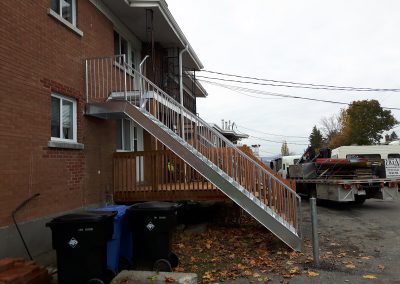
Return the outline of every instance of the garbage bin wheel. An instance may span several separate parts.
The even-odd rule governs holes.
[[[175,253],[171,252],[170,252],[168,256],[168,259],[170,263],[172,268],[173,268],[177,267],[179,263],[179,259],[177,255]]]
[[[88,282],[87,280],[87,284],[105,284],[103,281],[97,278],[92,278],[94,279],[90,279]]]
[[[159,259],[154,263],[153,268],[153,270],[159,272],[159,271],[166,272],[172,272],[172,268],[171,264],[168,260],[164,259]]]

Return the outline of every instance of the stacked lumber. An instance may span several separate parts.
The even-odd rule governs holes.
[[[26,260],[21,258],[6,258],[0,260],[0,284],[51,284],[51,277],[46,269],[36,264],[35,262]]]

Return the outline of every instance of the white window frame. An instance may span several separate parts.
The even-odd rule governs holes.
[[[72,139],[68,139],[59,137],[53,137],[51,136],[51,141],[67,142],[72,143],[77,143],[77,103],[76,99],[67,97],[56,93],[52,93],[51,96],[56,98],[60,100],[60,123],[59,128],[60,126],[60,136],[62,136],[62,131],[63,119],[62,114],[63,110],[62,109],[63,105],[62,104],[63,100],[65,101],[72,102],[73,110],[72,114],[73,130],[73,137]],[[51,131],[50,134],[51,135]]]
[[[76,0],[72,0],[71,2],[72,8],[72,22],[70,22],[63,17],[62,12],[63,2],[64,4],[65,0],[57,0],[59,5],[59,11],[56,11],[52,10],[55,12],[65,21],[73,25],[74,26],[76,26]]]
[[[121,135],[120,140],[121,138],[121,148],[116,149],[119,152],[129,152],[144,151],[143,138],[143,128],[139,127],[136,123],[129,119],[123,118],[121,121],[120,127]],[[128,123],[129,134],[130,138],[129,141],[129,145],[125,145],[125,135],[128,135],[125,132],[126,127],[125,124]],[[136,150],[135,147],[135,142],[136,144]]]
[[[79,29],[78,28],[76,24],[77,12],[76,0],[72,0],[72,6],[73,4],[72,13],[72,23],[62,17],[62,4],[61,2],[65,0],[56,0],[59,1],[60,10],[58,11],[53,10],[52,7],[48,8],[48,15],[52,16],[54,18],[59,21],[78,35],[82,37],[83,36],[83,32]]]

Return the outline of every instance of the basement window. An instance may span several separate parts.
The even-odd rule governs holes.
[[[72,142],[73,143],[77,141],[77,104],[75,99],[65,97],[58,94],[51,94],[51,140],[54,141]]]

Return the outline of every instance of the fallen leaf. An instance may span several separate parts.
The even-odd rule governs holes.
[[[259,278],[261,275],[258,273],[254,273],[253,276],[255,278]]]
[[[344,266],[347,268],[353,269],[357,267],[353,264],[351,263]]]
[[[289,265],[293,265],[295,263],[292,261],[287,261],[286,264]]]
[[[239,263],[237,266],[238,269],[242,270],[246,268],[247,267]]]
[[[365,260],[369,260],[373,257],[369,256],[364,256],[362,257],[361,258],[361,259]]]
[[[202,278],[205,280],[213,280],[213,277],[211,273],[212,272],[206,271],[203,276]]]
[[[291,275],[292,274],[300,274],[300,270],[299,267],[295,267],[293,268],[289,271]]]
[[[385,266],[383,265],[378,265],[378,267],[380,270],[384,270],[385,268]]]
[[[314,277],[319,276],[319,273],[318,272],[308,271],[308,273],[307,273],[309,277]]]
[[[252,272],[248,270],[246,270],[242,273],[246,276],[248,276],[252,275]]]
[[[168,276],[165,276],[165,282],[168,283],[175,283],[176,281],[176,279],[172,277]]]
[[[365,279],[368,279],[373,280],[371,279],[376,279],[378,278],[374,275],[368,274],[367,275],[363,275],[364,280]]]
[[[158,280],[157,275],[154,275],[148,278],[152,281],[157,281]]]

